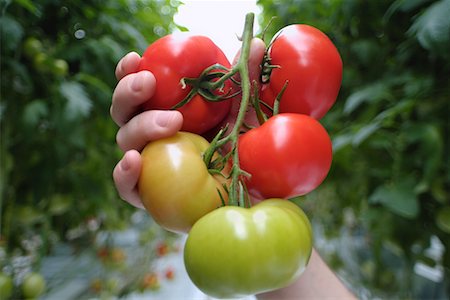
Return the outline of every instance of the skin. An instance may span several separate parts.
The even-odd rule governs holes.
[[[180,130],[183,120],[181,113],[174,111],[160,111],[152,110],[138,113],[140,105],[149,99],[155,91],[156,81],[152,73],[148,71],[137,72],[140,59],[140,55],[135,52],[130,52],[120,60],[116,68],[115,73],[118,83],[113,93],[112,102],[110,109],[110,113],[113,120],[119,127],[116,137],[117,144],[124,153],[122,159],[118,162],[113,171],[113,177],[116,188],[121,198],[136,207],[144,209],[138,193],[137,186],[142,165],[140,152],[148,142],[173,135]],[[328,267],[314,249],[309,264],[299,280],[287,287],[273,292],[257,295],[257,299],[356,299]],[[259,65],[265,52],[265,44],[261,39],[255,38],[252,42],[250,50],[249,69],[251,80],[257,80],[260,69]],[[239,108],[239,103],[234,101],[229,117],[223,123],[234,120]],[[249,115],[245,123],[253,125],[257,123],[253,113]]]

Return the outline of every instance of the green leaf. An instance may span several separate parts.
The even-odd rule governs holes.
[[[105,36],[100,39],[100,43],[102,44],[103,48],[107,50],[109,52],[109,56],[115,61],[118,61],[126,52],[122,45],[121,45],[110,37],[109,36]]]
[[[411,35],[415,35],[422,47],[429,50],[439,52],[446,56],[449,56],[450,36],[450,0],[442,0],[433,4],[419,17],[415,21],[411,26],[408,32]]]
[[[37,125],[37,124],[41,118],[46,116],[48,113],[48,108],[46,103],[42,100],[34,100],[26,105],[25,110],[24,108],[23,119],[24,123],[28,125],[33,126]]]
[[[392,16],[392,15],[398,11],[403,12],[407,12],[413,10],[427,2],[431,1],[429,0],[395,0],[388,9],[385,15],[386,20]]]
[[[15,0],[16,3],[20,5],[26,9],[30,12],[37,16],[41,15],[40,14],[40,12],[37,8],[33,3],[32,1],[28,0]]]
[[[379,122],[375,122],[364,126],[358,130],[358,132],[353,136],[352,143],[355,147],[359,145],[363,142],[381,127]]]
[[[438,210],[436,217],[436,223],[439,228],[443,231],[447,233],[450,233],[450,206],[446,206]]]
[[[376,101],[381,99],[390,97],[389,90],[389,85],[383,82],[379,82],[377,83],[371,84],[355,91],[348,97],[345,103],[344,110],[344,114],[350,114],[365,102],[372,103]]]
[[[11,51],[17,49],[22,38],[24,34],[23,29],[19,22],[13,18],[7,15],[5,15],[0,18],[0,32],[2,48],[4,48]]]
[[[148,46],[148,42],[146,39],[139,30],[138,30],[133,26],[131,24],[127,23],[124,22],[120,27],[120,29],[122,33],[127,35],[135,41],[138,49],[142,51],[146,49]]]
[[[369,203],[379,203],[392,212],[403,217],[411,219],[417,217],[419,210],[419,206],[417,194],[414,191],[415,185],[413,180],[409,178],[406,178],[401,181],[383,185],[378,187],[369,197]]]
[[[337,152],[346,147],[346,146],[351,144],[353,137],[353,135],[349,133],[344,133],[346,134],[337,135],[332,138],[333,152]]]
[[[416,156],[421,162],[422,168],[422,181],[420,185],[423,187],[422,192],[428,190],[442,164],[444,149],[444,139],[437,125],[430,123],[417,123],[410,126],[406,127],[404,131],[406,140],[410,145],[417,145],[418,149],[416,152]]]
[[[65,114],[68,120],[72,120],[81,117],[87,117],[92,107],[92,103],[84,89],[82,85],[77,82],[68,82],[63,82],[60,87],[60,92],[68,101],[65,108]]]
[[[97,77],[94,76],[86,73],[78,73],[75,77],[77,81],[93,87],[97,90],[106,95],[109,97],[111,96],[111,87],[108,85],[103,81]]]

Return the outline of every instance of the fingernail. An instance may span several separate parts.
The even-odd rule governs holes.
[[[125,155],[120,164],[121,170],[125,172],[129,170],[130,168],[130,164],[128,160],[126,155]]]
[[[142,88],[143,87],[144,75],[142,74],[136,74],[136,75],[132,82],[131,83],[131,89],[136,92],[139,92]]]
[[[169,111],[164,111],[166,112],[161,112],[157,115],[156,120],[156,124],[161,127],[167,127],[174,115],[173,112]]]

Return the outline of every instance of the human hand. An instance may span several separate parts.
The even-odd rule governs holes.
[[[110,111],[111,116],[115,123],[120,127],[116,136],[117,144],[125,154],[114,168],[113,175],[114,183],[121,198],[138,208],[143,208],[137,188],[142,163],[140,153],[148,142],[173,135],[181,128],[183,120],[181,113],[177,111],[165,111],[159,110],[140,111],[141,105],[152,97],[156,87],[156,80],[152,73],[148,71],[137,72],[141,57],[136,52],[130,52],[120,60],[115,71],[116,77],[119,81],[114,91]],[[261,39],[255,38],[251,42],[249,61],[249,74],[251,80],[257,80],[260,72],[260,66],[265,50],[265,44]],[[239,101],[234,101],[230,113],[224,120],[223,124],[229,123],[231,128],[239,109]],[[256,119],[253,114],[248,114],[246,124],[256,124]],[[239,57],[239,52],[235,60]]]

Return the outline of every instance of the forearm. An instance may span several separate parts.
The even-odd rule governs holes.
[[[329,299],[355,299],[355,297],[346,287],[326,264],[314,249],[309,263],[305,271],[296,282],[285,288],[270,292],[257,295],[257,299]]]

